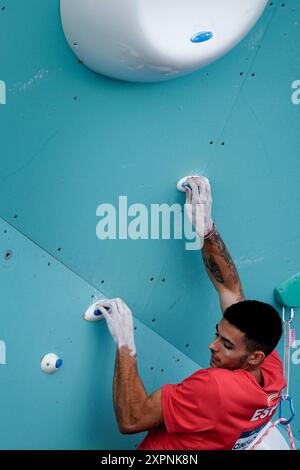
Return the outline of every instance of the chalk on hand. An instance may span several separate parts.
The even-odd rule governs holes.
[[[191,176],[186,176],[180,179],[177,183],[177,189],[182,192],[186,192],[185,188],[187,187],[191,187],[189,185],[186,181],[188,178],[195,177],[199,177],[199,175],[189,175]],[[209,182],[209,181],[206,177],[202,176],[200,177],[203,178]]]

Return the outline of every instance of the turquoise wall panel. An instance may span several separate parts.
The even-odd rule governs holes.
[[[70,270],[6,223],[0,220],[0,277],[2,306],[0,324],[0,340],[6,344],[5,365],[1,364],[0,375],[1,402],[0,449],[121,449],[134,448],[141,440],[144,435],[126,436],[119,433],[114,414],[112,399],[112,386],[115,351],[114,343],[107,329],[105,321],[90,323],[83,320],[82,315],[93,300],[103,298],[103,294],[93,288]],[[197,370],[200,366],[194,362],[146,326],[135,320],[135,331],[139,360],[139,372],[149,394],[166,383],[176,383]],[[62,367],[53,375],[44,374],[40,367],[41,357],[52,351],[64,360]],[[3,255],[10,251],[10,259]]]
[[[105,389],[103,400],[111,400],[111,381],[113,369],[113,349],[102,325],[84,325],[80,316],[90,302],[92,293],[109,297],[122,296],[131,307],[142,332],[138,362],[149,389],[169,380],[176,382],[195,368],[208,365],[208,344],[220,314],[217,296],[206,275],[199,252],[185,250],[184,240],[100,240],[96,237],[97,207],[102,203],[118,204],[119,195],[127,195],[129,204],[184,203],[183,195],[176,191],[175,183],[181,177],[194,171],[209,176],[212,185],[214,202],[213,213],[217,224],[238,268],[247,297],[273,302],[273,290],[276,285],[299,270],[299,239],[300,217],[298,209],[300,107],[291,103],[292,81],[300,79],[299,30],[300,5],[297,0],[271,1],[256,26],[233,51],[207,68],[174,81],[152,84],[125,83],[98,76],[80,64],[67,45],[61,27],[58,1],[10,0],[0,12],[0,78],[7,84],[7,104],[0,107],[0,216],[8,225],[0,239],[3,253],[13,243],[18,255],[0,264],[3,290],[3,310],[11,315],[2,315],[0,337],[8,343],[8,363],[0,369],[6,387],[2,392],[8,405],[5,409],[6,436],[2,441],[3,447],[96,448],[129,448],[136,443],[136,438],[120,436],[116,428],[112,408],[106,413],[93,391]],[[50,379],[39,372],[38,362],[43,349],[56,348],[67,358],[65,367]],[[164,353],[154,359],[160,372],[154,381],[150,364],[154,344],[163,344]],[[299,364],[292,364],[292,389],[299,409]],[[27,442],[21,440],[26,421],[33,416],[38,427],[26,436]],[[178,354],[185,363],[182,369],[172,363],[172,356]],[[23,419],[17,438],[13,432],[14,420]],[[32,392],[25,402],[16,400],[22,390]],[[95,359],[98,350],[101,373],[95,377]],[[67,365],[75,350],[80,365]],[[106,422],[102,427],[91,419],[95,414]],[[47,419],[57,432],[46,435]],[[45,401],[37,399],[45,395],[52,406],[42,408]],[[293,428],[298,436],[300,422],[298,416]],[[16,384],[14,395],[7,384]],[[294,323],[300,328],[298,312]],[[169,360],[171,376],[166,375]]]

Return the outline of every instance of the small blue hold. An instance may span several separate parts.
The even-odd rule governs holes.
[[[199,43],[204,42],[209,40],[213,37],[213,33],[208,31],[201,31],[203,32],[199,32],[192,36],[191,41],[191,42],[195,43]]]
[[[62,366],[63,362],[63,360],[61,359],[57,359],[56,363],[55,364],[56,369],[60,368]]]
[[[187,187],[191,189],[192,189],[190,185],[186,182],[185,181],[182,185],[182,187]]]
[[[100,316],[102,314],[100,310],[98,309],[97,308],[94,312],[95,317],[96,316]]]

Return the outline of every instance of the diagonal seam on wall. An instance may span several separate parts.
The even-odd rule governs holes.
[[[106,295],[83,277],[81,276],[64,263],[53,255],[47,250],[42,247],[36,242],[17,228],[15,227],[4,218],[0,215],[0,223],[3,222],[13,230],[23,237],[38,248],[40,250],[46,254],[57,262],[67,270],[84,282],[89,286],[94,289],[99,293],[104,296]],[[200,364],[179,349],[173,344],[163,336],[159,334],[138,318],[137,317],[138,322],[144,326],[147,329],[151,331],[151,333],[160,338],[166,343],[170,345],[171,347],[176,349],[180,355],[194,362],[199,369],[204,368]]]

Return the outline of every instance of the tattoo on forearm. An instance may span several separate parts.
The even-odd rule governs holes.
[[[215,260],[213,255],[207,256],[203,255],[203,259],[206,267],[211,273],[213,276],[218,282],[223,284],[224,283],[224,279],[222,275],[221,271],[218,265]]]
[[[217,230],[215,230],[212,234],[206,241],[209,245],[214,245],[218,253],[224,260],[229,271],[229,276],[236,284],[240,282],[239,279],[238,273],[235,266],[233,261],[226,247]],[[217,281],[224,283],[224,278],[219,267],[215,261],[212,255],[207,256],[203,255],[203,260],[204,258],[205,265],[210,271]],[[241,297],[243,297],[243,293],[241,290]]]

